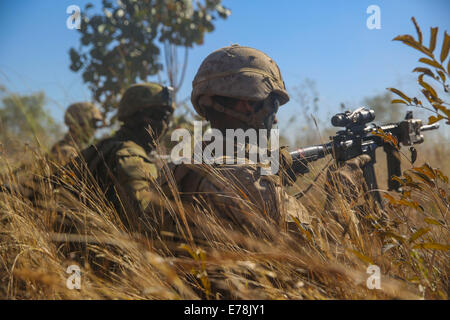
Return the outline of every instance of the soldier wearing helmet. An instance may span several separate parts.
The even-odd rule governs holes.
[[[271,58],[262,52],[252,48],[235,45],[220,49],[210,54],[202,63],[193,81],[193,88],[191,96],[192,103],[197,113],[211,122],[212,127],[220,129],[238,128],[271,129],[275,119],[275,115],[279,107],[289,101],[289,96],[287,92],[278,66]]]
[[[81,149],[85,148],[93,137],[97,128],[103,123],[103,116],[94,104],[87,102],[78,102],[70,105],[66,111],[64,120],[69,129],[65,136],[52,147],[50,153],[46,159],[55,161],[60,165],[65,165],[72,159],[76,157]],[[32,173],[32,168],[28,168],[23,176],[17,178],[18,182],[16,186],[22,195],[36,204],[43,198],[45,198],[42,187],[43,185],[42,181],[48,179],[61,166],[54,166],[55,163],[46,161],[44,167],[46,170],[45,178],[42,177],[42,171],[37,175]]]
[[[114,206],[125,224],[130,226],[131,222],[141,218],[141,214],[149,206],[152,190],[152,185],[158,175],[157,168],[149,156],[159,138],[164,134],[168,127],[174,108],[172,97],[172,88],[153,83],[143,83],[130,86],[124,93],[119,103],[117,116],[121,124],[120,128],[114,135],[99,142],[81,151],[81,155],[70,164],[69,169],[83,175],[78,169],[81,164],[85,165],[95,179],[101,191]]]
[[[279,107],[290,100],[278,66],[269,56],[259,50],[248,47],[233,45],[218,50],[208,55],[199,68],[193,82],[191,100],[196,112],[210,122],[211,128],[221,131],[224,136],[228,129],[271,129],[276,120],[275,116]],[[178,189],[186,203],[194,203],[206,210],[214,212],[225,225],[229,225],[233,229],[258,231],[261,225],[270,222],[278,226],[287,226],[296,219],[306,226],[311,220],[304,207],[284,191],[282,185],[282,173],[278,176],[268,176],[261,174],[261,165],[245,163],[246,164],[216,164],[212,165],[196,164],[179,164],[174,167],[173,172]],[[290,159],[283,156],[281,164],[287,164]],[[163,189],[167,188],[163,182]]]
[[[275,116],[280,106],[288,102],[289,98],[279,67],[268,55],[254,48],[232,45],[213,52],[202,62],[194,79],[191,100],[196,112],[209,121],[212,128],[220,130],[224,135],[227,129],[271,129],[276,120]],[[299,221],[306,228],[311,222],[312,218],[301,204],[282,189],[286,181],[292,182],[292,176],[287,174],[293,161],[286,149],[280,149],[280,170],[276,176],[262,176],[260,165],[247,164],[219,165],[201,165],[181,164],[176,166],[173,171],[180,192],[188,202],[195,203],[218,214],[224,221],[235,228],[255,229],[261,220],[270,221],[286,229]]]
[[[51,153],[59,163],[64,164],[68,162],[68,160],[77,156],[79,150],[84,149],[93,137],[96,130],[103,124],[103,116],[94,104],[87,102],[81,102],[70,105],[66,111],[64,119],[69,131],[63,138],[52,147]]]

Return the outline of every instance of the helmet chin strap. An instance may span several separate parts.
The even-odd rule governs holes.
[[[267,113],[263,121],[264,127],[265,129],[270,130],[271,130],[275,121],[276,115],[277,112],[280,104],[278,99],[274,96],[269,96],[264,102],[263,109],[262,107],[261,111],[266,109]]]
[[[229,108],[226,108],[219,103],[214,100],[211,96],[203,96],[199,98],[199,105],[203,107],[207,106],[215,110],[220,113],[226,114],[243,122],[247,124],[251,127],[257,130],[260,129],[265,129],[269,130],[272,128],[275,118],[277,112],[280,104],[278,99],[274,95],[270,95],[264,100],[262,108],[254,113],[248,116],[234,110],[230,110]]]

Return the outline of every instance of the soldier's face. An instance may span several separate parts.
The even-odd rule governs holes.
[[[277,123],[276,114],[278,110],[278,101],[274,101],[273,97],[268,97],[267,101],[263,100],[256,101],[246,100],[238,100],[236,104],[231,108],[235,111],[245,116],[253,119],[257,118],[260,119],[260,123],[252,129],[264,129],[268,130],[272,129],[272,126]],[[265,107],[266,102],[269,104],[270,108]],[[245,124],[245,128],[253,127]]]
[[[169,110],[166,108],[158,109],[152,111],[151,113],[142,113],[142,120],[144,124],[146,131],[149,132],[154,139],[158,139],[160,137],[166,132],[170,122],[173,110]]]
[[[248,116],[252,114],[254,109],[253,108],[248,100],[239,100],[232,108],[233,110],[237,112]]]

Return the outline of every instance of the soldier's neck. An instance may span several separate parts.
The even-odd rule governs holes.
[[[134,142],[143,148],[147,153],[151,152],[154,148],[151,144],[151,140],[149,135],[147,131],[143,129],[144,130],[139,130],[139,128],[131,128],[126,126],[122,126],[116,133],[115,136],[120,139],[123,140],[130,140]]]
[[[65,135],[64,140],[66,141],[70,144],[81,149],[82,148],[91,140],[84,135],[73,131],[70,131]]]

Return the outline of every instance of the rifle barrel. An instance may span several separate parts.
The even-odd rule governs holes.
[[[293,158],[294,161],[303,161],[310,162],[315,161],[324,157],[332,151],[332,147],[331,143],[326,143],[328,144],[311,146],[299,149],[290,153]]]
[[[420,131],[425,131],[434,130],[439,128],[439,123],[433,123],[435,124],[428,125],[424,125],[420,127]]]

